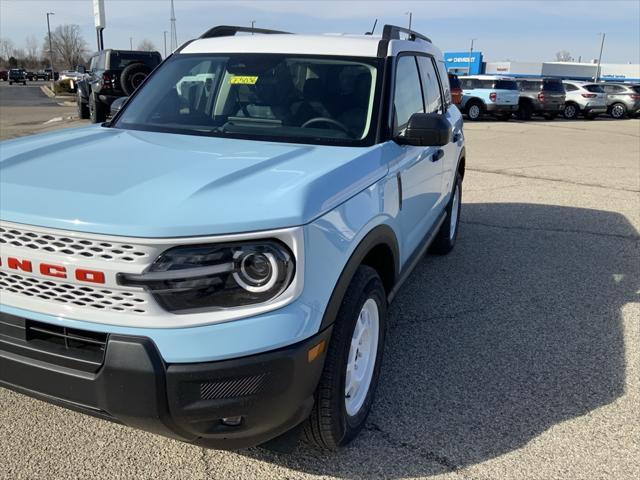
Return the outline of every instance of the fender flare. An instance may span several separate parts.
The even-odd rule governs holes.
[[[333,323],[337,315],[345,294],[358,267],[360,266],[367,255],[374,248],[381,245],[388,247],[392,251],[394,268],[393,277],[393,285],[397,281],[399,274],[399,250],[398,243],[394,230],[388,225],[382,224],[375,227],[365,235],[353,252],[342,271],[334,288],[328,303],[325,309],[319,331],[322,331]]]

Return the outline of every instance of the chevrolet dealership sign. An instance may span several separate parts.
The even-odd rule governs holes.
[[[453,70],[459,73],[470,74],[480,74],[482,71],[482,64],[483,60],[481,52],[474,52],[470,54],[469,52],[445,52],[444,55],[445,64],[448,71]]]

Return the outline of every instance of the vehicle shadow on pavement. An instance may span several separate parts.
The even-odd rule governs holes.
[[[640,269],[637,260],[638,233],[623,215],[610,212],[536,204],[482,203],[463,205],[461,230],[456,249],[447,257],[428,256],[414,271],[390,309],[390,325],[380,385],[373,411],[361,436],[345,449],[336,453],[321,452],[302,444],[293,455],[280,455],[259,449],[246,450],[242,454],[308,473],[346,478],[394,478],[424,476],[452,471],[517,450],[555,424],[581,416],[623,395],[625,366],[621,310],[625,304],[638,300]]]

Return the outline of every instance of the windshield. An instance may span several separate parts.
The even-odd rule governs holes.
[[[313,57],[265,54],[250,54],[224,55],[181,54],[162,66],[130,101],[117,119],[116,128],[279,141],[357,145],[362,144],[373,134],[374,101],[378,80],[378,59],[354,59],[347,57]]]

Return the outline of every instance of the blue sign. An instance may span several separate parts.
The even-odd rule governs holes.
[[[453,73],[461,75],[474,75],[481,74],[482,72],[483,57],[481,52],[474,52],[470,54],[469,52],[445,52],[444,55],[445,64],[447,71]]]

